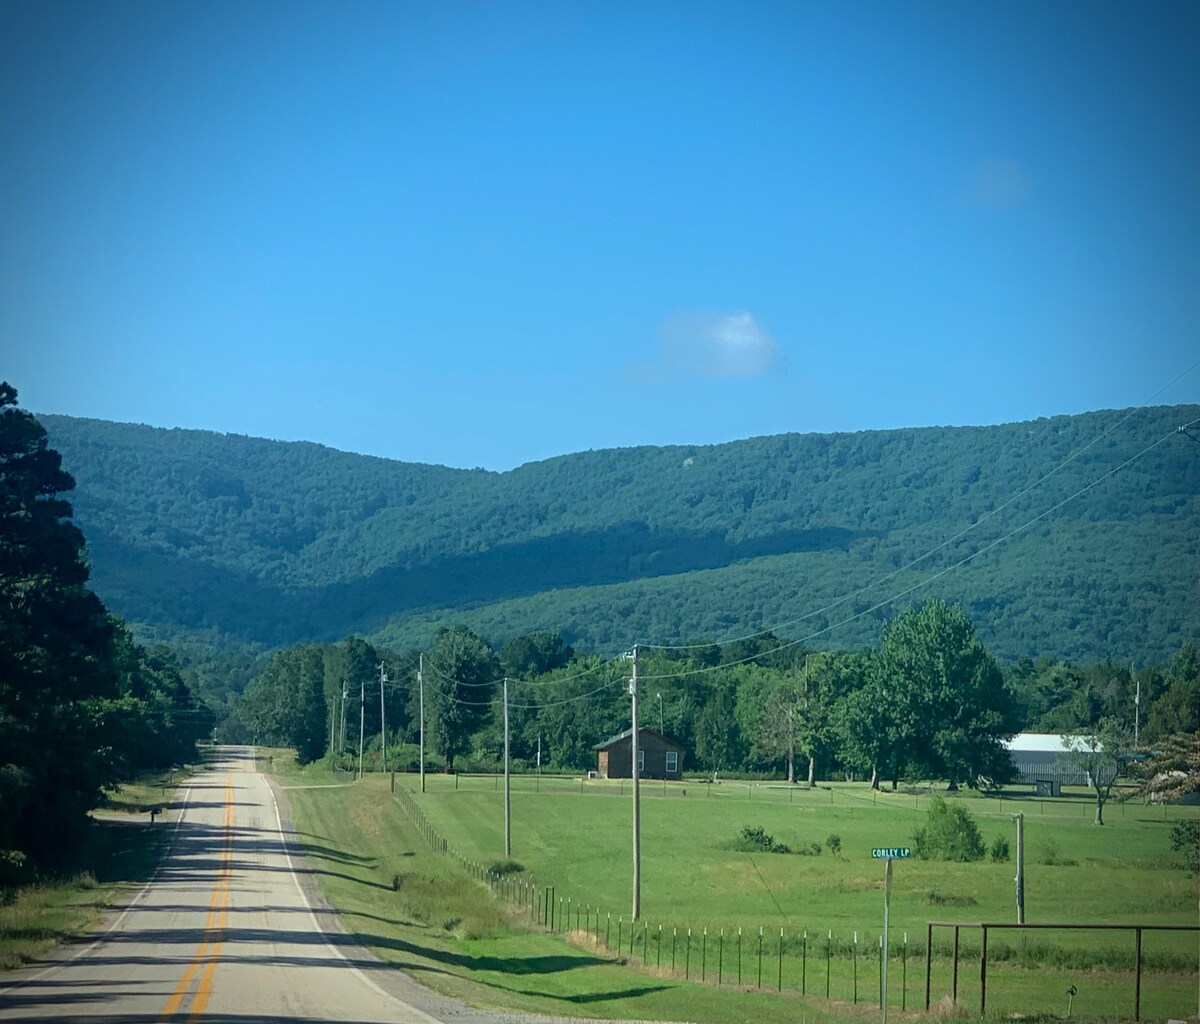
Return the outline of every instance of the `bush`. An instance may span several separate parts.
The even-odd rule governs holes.
[[[1190,820],[1176,822],[1173,826],[1171,832],[1171,845],[1173,850],[1182,851],[1184,859],[1181,866],[1194,875],[1200,873],[1200,822]]]
[[[960,803],[947,802],[944,798],[935,796],[931,799],[925,826],[916,830],[913,835],[914,852],[919,857],[936,860],[966,862],[982,860],[985,855],[985,844],[978,826],[968,809]]]
[[[1076,866],[1078,861],[1063,856],[1058,842],[1051,838],[1043,841],[1038,847],[1038,851],[1040,863],[1051,866]]]
[[[746,826],[742,830],[735,848],[744,852],[790,853],[790,849],[786,845],[776,842],[773,835],[766,833],[762,827],[758,826],[754,827]]]
[[[993,862],[1005,862],[1009,860],[1010,854],[1010,845],[1008,839],[1002,835],[997,835],[993,841],[990,848],[990,857]]]
[[[494,863],[487,869],[489,874],[499,877],[512,874],[525,872],[524,866],[514,860],[503,860]]]
[[[833,833],[826,837],[825,844],[833,856],[841,856],[842,841],[839,834]]]

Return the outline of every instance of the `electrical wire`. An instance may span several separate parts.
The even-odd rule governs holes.
[[[430,660],[426,662],[426,669],[432,670],[434,674],[445,681],[453,683],[461,687],[482,688],[502,685],[506,677],[511,682],[518,682],[530,686],[547,686],[567,682],[590,675],[609,664],[620,660],[621,655],[606,661],[595,667],[582,670],[569,676],[548,679],[544,677],[533,680],[520,680],[511,676],[498,678],[491,681],[478,683],[466,682],[461,682],[443,672]]]
[[[1200,359],[1189,366],[1138,406],[1131,409],[1120,419],[1046,473],[994,509],[988,511],[973,523],[911,561],[878,579],[874,580],[826,605],[798,617],[771,625],[746,635],[724,640],[695,644],[670,645],[638,642],[638,646],[656,650],[679,651],[702,649],[717,643],[724,645],[755,639],[826,613],[864,593],[889,582],[948,546],[956,542],[1044,483],[1128,421],[1181,379],[1200,366]],[[1185,433],[1190,422],[1177,430]]]
[[[930,576],[863,610],[802,637],[744,658],[722,664],[663,674],[640,676],[641,680],[646,682],[667,679],[680,678],[707,673],[751,662],[799,645],[885,607],[946,575],[1033,525],[1106,480],[1142,457],[1177,432],[1173,430],[1147,446],[1138,453],[1026,522]]]

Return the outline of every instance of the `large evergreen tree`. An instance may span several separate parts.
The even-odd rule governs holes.
[[[111,623],[101,602],[87,587],[88,573],[82,533],[71,523],[72,507],[60,495],[75,486],[72,477],[62,469],[60,456],[48,446],[45,432],[33,416],[17,408],[17,391],[4,382],[0,386],[0,761],[5,783],[0,789],[0,848],[19,850],[38,859],[65,848],[86,822],[86,812],[99,801],[101,787],[117,779],[117,764],[101,733],[106,714],[120,694]]]
[[[0,884],[21,880],[11,869],[30,861],[45,865],[71,853],[103,791],[137,771],[171,765],[195,756],[195,741],[212,730],[212,713],[192,695],[173,657],[162,647],[149,652],[140,647],[87,586],[89,574],[82,533],[72,522],[72,506],[61,496],[75,485],[35,417],[17,408],[17,390],[0,382],[0,868]]]

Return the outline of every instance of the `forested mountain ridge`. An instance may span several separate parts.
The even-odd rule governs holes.
[[[535,629],[560,630],[581,647],[612,648],[640,639],[671,640],[702,633],[716,638],[811,613],[897,572],[898,576],[783,632],[796,637],[865,613],[827,636],[831,646],[870,642],[895,609],[872,606],[911,587],[968,605],[983,639],[1002,656],[1165,658],[1195,631],[1200,498],[1200,446],[1171,434],[1200,415],[1198,406],[1093,413],[998,426],[770,436],[718,445],[629,448],[567,455],[500,473],[412,464],[339,452],[322,446],[46,415],[39,417],[76,480],[75,515],[88,538],[97,591],[142,634],[158,638],[186,635],[272,646],[363,631],[420,644],[446,618],[465,619],[495,642]],[[995,547],[923,587],[925,579],[995,541]],[[943,543],[933,556],[906,570],[908,563]],[[1029,528],[1000,539],[1054,508]]]

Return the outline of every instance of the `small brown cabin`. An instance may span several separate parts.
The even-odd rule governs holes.
[[[677,780],[682,778],[683,750],[659,733],[647,728],[639,728],[639,774],[641,778]],[[598,773],[601,778],[632,778],[632,728],[597,744],[592,748],[598,752]]]

